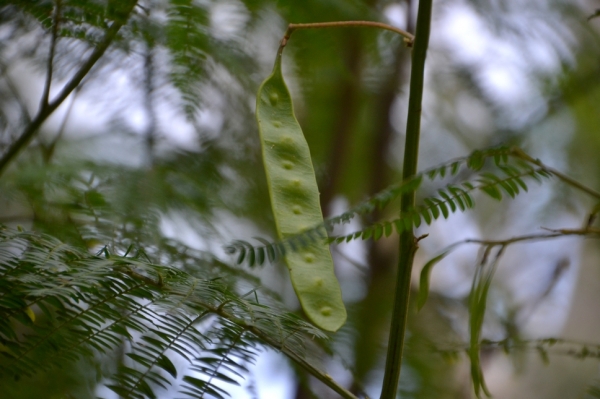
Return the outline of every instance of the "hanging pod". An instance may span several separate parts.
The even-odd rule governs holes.
[[[319,193],[308,145],[294,113],[291,97],[282,75],[280,50],[277,56],[272,74],[260,86],[257,97],[256,114],[260,134],[263,161],[266,173],[272,208],[279,240],[285,240],[308,229],[323,224],[323,218],[319,201]],[[290,273],[292,284],[304,311],[314,324],[327,331],[337,331],[346,321],[346,312],[342,299],[341,290],[334,272],[333,262],[328,245],[324,239],[319,239],[293,251],[287,251],[284,258]]]

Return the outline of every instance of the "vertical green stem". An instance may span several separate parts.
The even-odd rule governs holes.
[[[380,399],[395,399],[400,376],[404,339],[407,321],[412,265],[417,246],[412,228],[401,233],[399,240],[399,259],[393,311],[388,344],[385,372]],[[425,62],[430,33],[432,0],[420,0],[419,4],[414,45],[412,59],[409,100],[403,171],[403,181],[409,180],[416,174],[418,159],[421,113]],[[415,195],[414,192],[401,196],[401,217],[414,207]]]

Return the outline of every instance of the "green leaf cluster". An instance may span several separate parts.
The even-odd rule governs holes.
[[[327,239],[331,243],[338,244],[358,239],[365,240],[369,239],[376,240],[410,229],[430,224],[441,217],[446,219],[453,213],[466,211],[475,207],[474,193],[482,193],[496,200],[502,200],[502,192],[513,198],[528,189],[526,179],[538,182],[551,177],[550,173],[544,169],[523,161],[520,157],[515,156],[515,150],[508,147],[498,147],[477,151],[466,157],[448,162],[420,173],[413,179],[401,184],[393,185],[342,214],[325,220],[323,224],[314,227],[287,239],[271,243],[262,238],[255,238],[264,245],[258,247],[244,240],[235,241],[225,248],[231,254],[237,254],[237,264],[247,262],[250,266],[261,265],[267,261],[272,262],[285,255],[286,251],[295,251],[319,240]],[[384,208],[403,194],[418,190],[424,178],[430,181],[448,178],[458,179],[462,167],[476,174],[463,181],[458,180],[437,190],[436,195],[423,198],[420,204],[399,218],[374,223],[358,231],[340,236],[331,236],[327,234],[337,225],[347,223],[356,216],[368,215]],[[487,158],[493,163],[484,169]]]
[[[170,387],[181,374],[184,382],[180,389],[184,397],[198,397],[205,393],[218,397],[226,397],[225,391],[214,383],[218,380],[237,384],[259,347],[267,344],[302,358],[310,337],[323,337],[320,330],[282,310],[272,298],[259,299],[256,295],[242,296],[223,280],[194,277],[179,269],[155,264],[141,251],[117,255],[105,249],[93,255],[46,235],[3,227],[0,231],[0,316],[0,374],[16,377],[28,376],[85,357],[111,353],[126,341],[132,346],[126,353],[128,359],[111,378],[110,388],[123,397],[158,397],[157,391]],[[187,367],[175,366],[174,356]],[[201,268],[211,269],[211,264],[207,264]],[[207,263],[202,258],[195,262]],[[36,361],[41,357],[47,361]]]

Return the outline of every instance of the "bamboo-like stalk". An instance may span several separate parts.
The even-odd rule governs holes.
[[[416,175],[418,156],[425,59],[429,40],[432,0],[421,0],[417,16],[416,37],[406,31],[381,23],[369,21],[349,21],[297,24],[289,24],[284,36],[280,44],[277,55],[281,55],[294,30],[305,29],[350,27],[372,27],[392,31],[403,36],[407,45],[414,48],[413,53],[408,115],[403,173],[403,182],[409,181]],[[415,238],[412,230],[403,232],[400,236],[400,256],[397,283],[395,293],[394,311],[391,325],[386,366],[381,399],[395,399],[399,380],[403,346],[407,317],[411,270],[415,251],[417,247]],[[401,216],[408,213],[414,206],[414,191],[401,197]]]
[[[400,376],[404,339],[407,321],[411,275],[414,256],[417,247],[417,243],[412,229],[408,229],[400,234],[399,243],[399,258],[393,310],[388,343],[387,354],[384,378],[382,386],[381,399],[395,399]],[[423,89],[425,60],[429,41],[431,20],[432,0],[420,0],[419,4],[412,60],[408,114],[403,169],[403,181],[408,181],[416,175],[417,169],[419,146],[421,113]],[[415,195],[414,191],[401,196],[401,217],[411,211],[415,203]]]

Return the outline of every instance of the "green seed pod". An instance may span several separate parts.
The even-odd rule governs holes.
[[[271,202],[279,239],[283,240],[322,223],[323,219],[319,201],[319,194],[309,148],[293,110],[292,100],[282,75],[281,66],[281,53],[278,53],[272,74],[262,83],[257,96],[256,115],[259,127],[263,159],[268,183]],[[337,331],[346,321],[346,312],[342,299],[340,286],[334,273],[333,263],[328,244],[323,239],[299,250],[286,252],[285,261],[290,271],[292,284],[306,314],[315,325],[327,331]]]

